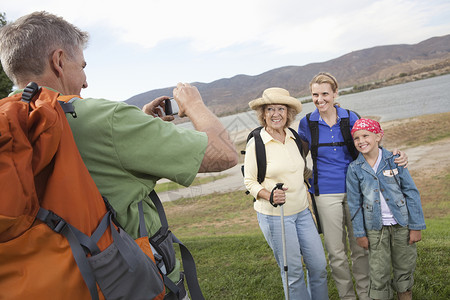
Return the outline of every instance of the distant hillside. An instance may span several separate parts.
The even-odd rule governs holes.
[[[450,72],[450,34],[445,36],[431,38],[414,45],[401,44],[397,45],[380,46],[352,52],[332,60],[320,63],[313,63],[303,66],[287,66],[271,70],[256,76],[238,75],[231,78],[222,79],[209,83],[193,83],[199,90],[207,106],[217,114],[228,114],[248,109],[249,101],[261,95],[264,89],[275,86],[286,88],[294,97],[301,97],[309,94],[309,83],[312,77],[319,72],[326,71],[336,76],[341,88],[381,81],[391,78],[398,78],[423,72],[443,71]],[[161,89],[153,90],[132,97],[125,102],[141,107],[150,100],[163,95],[172,95],[173,86]],[[409,79],[414,81],[415,77]]]

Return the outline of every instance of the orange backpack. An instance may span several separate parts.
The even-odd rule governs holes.
[[[105,203],[82,160],[75,143],[64,112],[58,101],[59,93],[40,87],[31,82],[22,94],[17,94],[0,100],[0,286],[0,299],[164,299],[164,286],[146,236],[134,241],[114,221],[114,213]]]

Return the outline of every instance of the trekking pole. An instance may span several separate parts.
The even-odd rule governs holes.
[[[284,215],[283,204],[279,204],[280,206],[281,226],[282,235],[283,253],[283,259],[285,275],[286,300],[289,300],[289,293],[288,272],[287,258],[286,247],[286,239],[285,232]],[[283,183],[277,183],[276,185],[276,189],[282,189],[283,185]]]

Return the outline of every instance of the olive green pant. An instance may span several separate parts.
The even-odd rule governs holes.
[[[383,226],[381,230],[372,230],[367,232],[369,243],[369,257],[370,273],[369,296],[373,299],[393,299],[393,290],[399,292],[404,292],[411,289],[414,283],[413,274],[416,266],[417,252],[416,244],[409,245],[409,228],[398,225]]]

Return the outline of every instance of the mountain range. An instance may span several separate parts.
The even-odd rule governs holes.
[[[240,75],[229,78],[220,79],[209,83],[196,82],[192,83],[198,88],[206,105],[214,112],[219,115],[229,114],[247,110],[249,101],[261,96],[263,90],[269,87],[281,87],[287,89],[293,97],[307,96],[309,92],[309,83],[313,76],[322,71],[331,72],[337,79],[341,88],[351,87],[385,80],[389,78],[406,76],[441,69],[450,70],[450,35],[434,37],[412,45],[404,44],[381,46],[355,51],[325,62],[313,63],[302,66],[286,66],[270,70],[256,76]],[[171,95],[174,87],[168,87],[142,93],[132,97],[124,102],[141,107],[151,100],[163,95]]]

